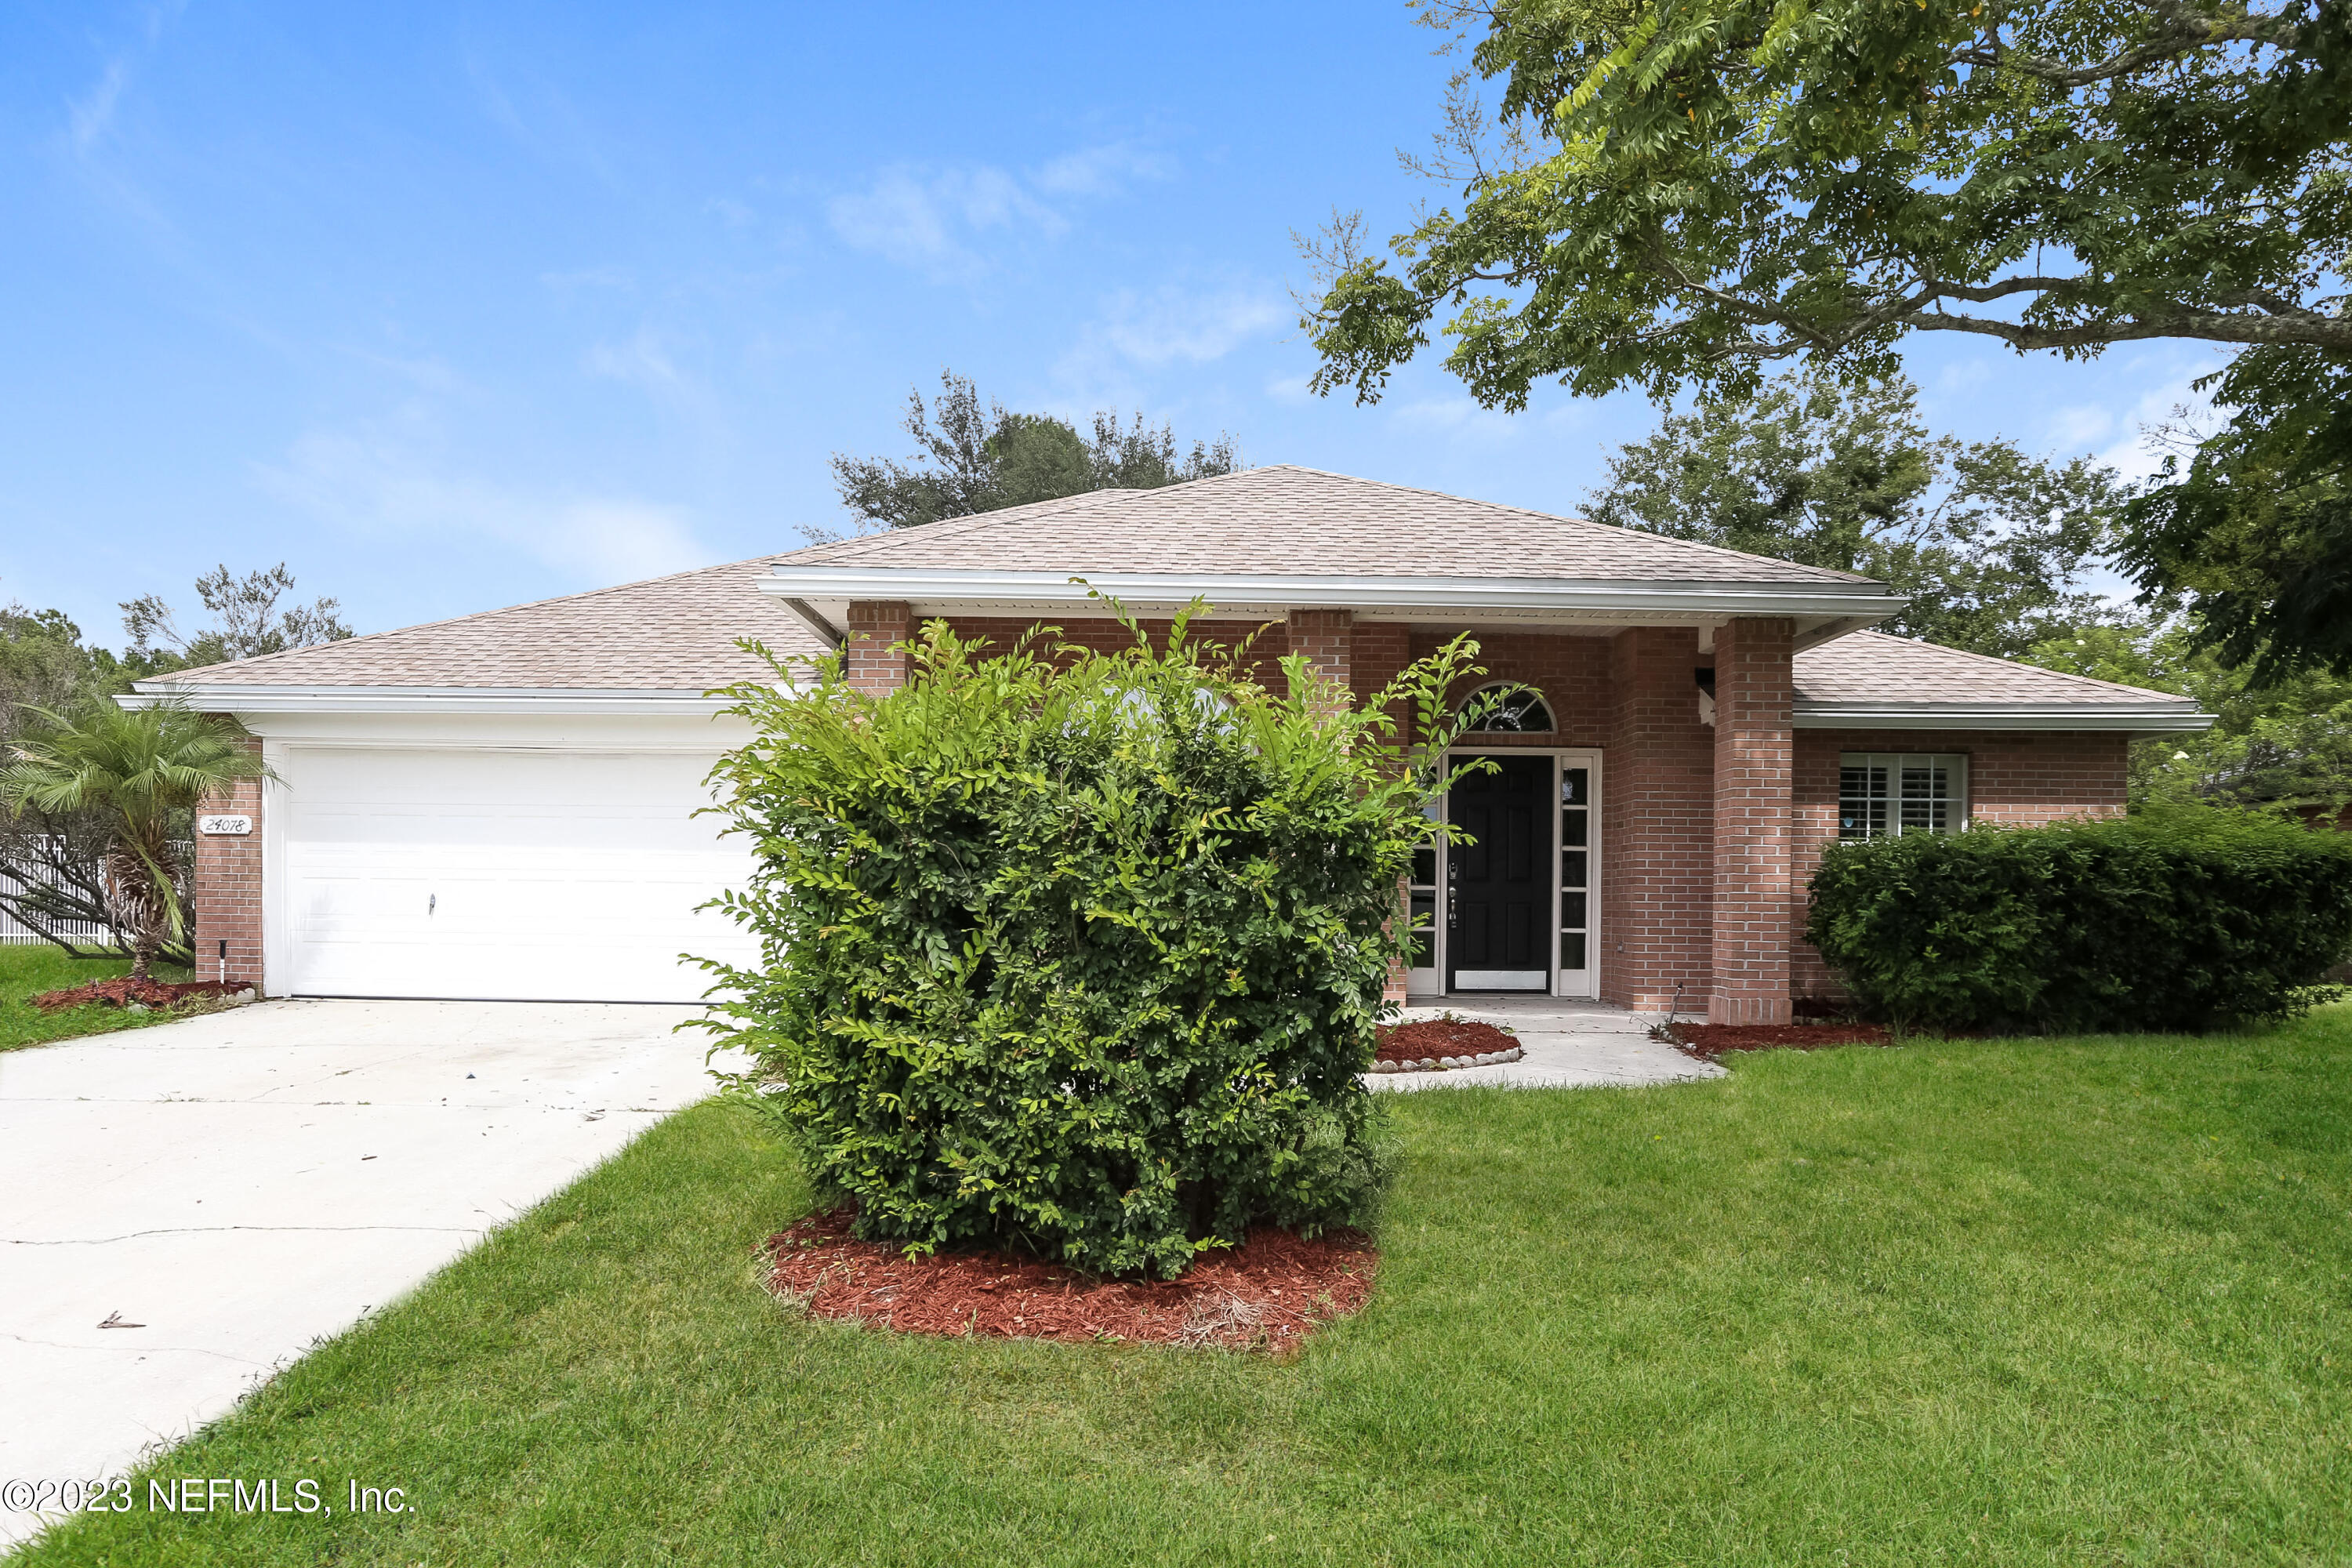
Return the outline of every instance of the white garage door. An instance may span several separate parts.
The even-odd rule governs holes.
[[[701,970],[679,962],[680,952],[744,963],[757,949],[725,915],[695,908],[744,878],[749,858],[740,840],[720,840],[716,818],[691,815],[708,797],[701,781],[714,758],[692,753],[291,748],[278,768],[289,786],[273,799],[280,823],[288,976],[272,987],[299,994],[551,1000],[694,1001],[709,982]]]

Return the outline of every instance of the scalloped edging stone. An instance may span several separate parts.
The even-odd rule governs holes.
[[[1521,1060],[1525,1047],[1516,1045],[1505,1050],[1465,1057],[1423,1058],[1411,1063],[1376,1059],[1370,1070],[1377,1074],[1462,1070],[1473,1068],[1506,1064]]]

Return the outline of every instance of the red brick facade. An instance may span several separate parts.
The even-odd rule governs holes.
[[[1490,679],[1524,682],[1540,691],[1556,721],[1550,734],[1481,734],[1479,746],[1588,749],[1600,752],[1597,981],[1601,998],[1635,1010],[1704,1012],[1715,1021],[1785,1022],[1791,996],[1833,993],[1834,983],[1802,935],[1805,885],[1836,831],[1841,752],[1955,752],[1969,756],[1968,810],[1972,821],[2024,824],[2123,810],[2128,739],[2124,733],[1793,730],[1790,621],[1745,618],[1718,626],[1709,653],[1691,627],[1638,627],[1594,636],[1475,629],[1484,675],[1464,679],[1456,701]],[[1359,619],[1349,610],[1303,607],[1280,620],[1227,619],[1196,624],[1196,638],[1248,648],[1256,678],[1280,689],[1280,658],[1295,651],[1363,700],[1451,634]],[[252,816],[252,835],[197,837],[194,921],[196,957],[208,976],[226,939],[231,976],[264,984],[262,903],[263,799],[259,783],[246,780],[211,808]],[[863,601],[849,606],[845,656],[849,680],[878,695],[908,679],[908,657],[890,648],[919,630],[908,604]],[[1128,647],[1133,633],[1105,616],[1059,620],[1060,641],[1106,650]],[[1007,647],[1036,623],[1027,618],[955,617],[957,633]],[[1696,671],[1714,669],[1715,723],[1704,722]],[[1140,622],[1147,637],[1165,638],[1168,621]],[[1399,738],[1410,741],[1410,714],[1399,713]]]
[[[1726,623],[1716,633],[1711,913],[1712,977],[1706,1014],[1710,1023],[1770,1025],[1790,1023],[1790,844],[1794,623],[1785,618],[1738,618]]]
[[[992,654],[1009,650],[1024,636],[1043,624],[1055,628],[1053,636],[1044,640],[1045,647],[1056,643],[1102,652],[1115,652],[1133,646],[1133,634],[1121,623],[1107,618],[1044,619],[958,616],[948,617],[952,630],[962,639],[986,639]],[[1290,650],[1286,622],[1233,619],[1194,621],[1187,631],[1192,645],[1212,644],[1233,649],[1247,645],[1247,664],[1255,679],[1276,692],[1286,689],[1278,660]],[[1156,646],[1164,647],[1172,623],[1167,618],[1139,618],[1136,625]]]
[[[196,978],[209,980],[220,975],[220,943],[227,941],[227,977],[249,981],[267,995],[263,942],[263,787],[260,779],[238,780],[226,795],[209,800],[198,815],[224,813],[250,816],[253,832],[240,836],[195,835],[191,922]],[[258,752],[262,743],[257,739],[247,742],[248,749]]]
[[[1704,662],[1694,629],[1633,627],[1610,639],[1605,689],[1610,695],[1601,783],[1601,996],[1605,1000],[1637,1010],[1700,1009],[1711,988],[1714,782],[1713,734],[1701,721],[1696,671]]]
[[[1285,631],[1289,653],[1301,657],[1320,679],[1332,682],[1351,696],[1356,693],[1352,668],[1354,643],[1354,612],[1345,609],[1293,608],[1288,614]]]
[[[1691,628],[1633,628],[1604,637],[1473,629],[1484,674],[1465,678],[1451,695],[1456,703],[1490,680],[1522,681],[1541,692],[1556,721],[1552,734],[1481,734],[1479,746],[1595,749],[1601,752],[1599,990],[1602,999],[1640,1011],[1682,1006],[1720,1021],[1787,1022],[1790,995],[1833,994],[1834,983],[1802,935],[1806,884],[1836,830],[1838,755],[1844,751],[1959,752],[1969,755],[1971,820],[2033,825],[2073,815],[2112,815],[2124,809],[2127,740],[2123,734],[1800,731],[1791,728],[1791,623],[1767,619],[1733,621],[1718,628],[1709,653]],[[1195,635],[1233,645],[1250,636],[1258,677],[1279,688],[1278,658],[1299,651],[1362,697],[1381,688],[1412,660],[1434,653],[1453,634],[1356,620],[1348,611],[1296,609],[1283,622],[1204,622]],[[1063,641],[1105,650],[1125,646],[1130,634],[1108,618],[1060,621]],[[1034,622],[957,616],[957,632],[1007,646]],[[1716,723],[1702,721],[1697,671],[1715,669]],[[903,616],[903,605],[857,606],[853,627]],[[1165,637],[1165,620],[1142,623],[1150,635]],[[1399,713],[1400,735],[1410,739],[1410,715]]]
[[[1806,913],[1804,888],[1819,866],[1823,848],[1837,838],[1840,755],[1846,752],[1957,753],[1969,758],[1967,785],[1969,821],[2013,826],[2036,826],[2070,817],[2116,816],[2124,812],[2129,736],[2113,732],[2000,732],[1919,731],[1806,730],[1797,731],[1792,802],[1792,871],[1796,894],[1791,913],[1791,988],[1798,996],[1837,996],[1841,990],[1816,951],[1801,936]]]
[[[877,696],[904,685],[908,675],[908,655],[894,646],[912,638],[916,628],[909,605],[898,601],[855,602],[850,606],[845,648],[845,678],[853,689]]]

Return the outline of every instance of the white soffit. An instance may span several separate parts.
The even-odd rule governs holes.
[[[195,710],[250,713],[584,715],[706,717],[716,715],[730,705],[730,700],[695,691],[641,689],[341,687],[272,686],[238,682],[199,685],[162,680],[138,682],[134,692],[117,699],[126,708],[146,708],[176,694]]]
[[[1844,631],[1898,612],[1906,600],[1873,583],[1764,584],[1593,580],[1225,574],[1097,574],[1082,578],[1050,572],[783,565],[758,580],[761,592],[801,602],[835,623],[845,621],[852,601],[907,602],[917,614],[1031,615],[1096,607],[1089,588],[1136,611],[1167,611],[1203,598],[1219,616],[1281,615],[1293,607],[1349,608],[1370,621],[1617,625],[1705,625],[1733,616],[1788,616],[1808,622],[1838,621]]]
[[[1793,706],[1792,726],[1799,729],[1964,730],[2113,731],[2147,736],[2204,731],[2216,719],[2186,704],[2114,702],[2063,704],[2017,702],[1808,702],[1800,698]]]

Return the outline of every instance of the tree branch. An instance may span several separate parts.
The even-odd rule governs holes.
[[[2161,20],[2158,33],[2147,43],[2091,65],[2074,66],[2052,57],[2010,50],[2003,45],[1997,31],[1989,32],[1985,40],[1953,51],[1947,63],[1985,68],[2010,68],[2068,90],[2126,76],[2206,47],[2239,42],[2285,44],[2296,29],[2283,17],[2249,16],[2222,21],[2199,15],[2179,0],[2160,0],[2155,10]]]
[[[2305,315],[2299,319],[2197,310],[2072,328],[2048,328],[1950,314],[1938,310],[1921,310],[1901,318],[1902,325],[1917,330],[1962,331],[1995,337],[2022,350],[2057,349],[2095,346],[2108,342],[2172,337],[2270,346],[2313,346],[2338,352],[2352,352],[2352,320]]]

